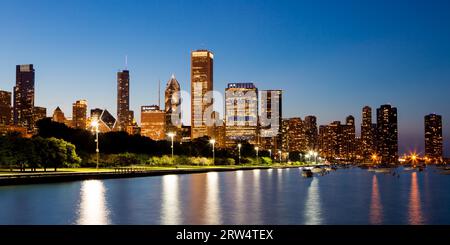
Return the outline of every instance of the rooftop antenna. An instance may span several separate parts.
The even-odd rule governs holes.
[[[128,70],[128,57],[129,56],[125,55],[125,70]]]

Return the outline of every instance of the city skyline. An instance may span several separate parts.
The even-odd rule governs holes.
[[[75,56],[72,52],[63,53],[58,49],[70,46],[71,42],[46,29],[56,24],[45,22],[44,29],[56,40],[46,39],[39,44],[33,43],[40,36],[29,27],[17,32],[11,27],[6,27],[8,39],[1,41],[2,51],[7,59],[0,61],[0,90],[12,91],[14,83],[14,65],[32,63],[36,72],[36,105],[47,107],[47,117],[58,105],[69,118],[73,101],[87,99],[90,108],[104,108],[111,112],[116,112],[115,73],[125,67],[124,57],[128,54],[131,77],[130,88],[130,110],[139,111],[142,105],[157,104],[157,92],[158,80],[167,81],[173,72],[177,77],[182,90],[189,91],[190,79],[189,53],[200,48],[211,50],[215,55],[214,89],[223,92],[227,83],[240,82],[252,82],[260,89],[280,88],[284,90],[283,118],[299,117],[303,118],[308,115],[317,115],[318,125],[326,125],[337,120],[343,121],[347,115],[354,115],[356,123],[356,129],[359,135],[362,107],[368,105],[374,108],[389,102],[399,109],[399,138],[400,152],[415,150],[424,154],[423,117],[431,113],[443,115],[444,151],[449,156],[449,125],[446,119],[450,117],[447,107],[450,102],[445,93],[448,89],[449,71],[447,58],[448,48],[441,46],[450,36],[437,27],[426,31],[427,35],[435,35],[433,43],[425,38],[411,41],[408,46],[398,50],[408,35],[415,37],[414,33],[421,31],[447,17],[439,15],[439,6],[426,7],[423,11],[432,9],[438,11],[433,18],[428,14],[422,13],[413,25],[418,31],[407,30],[401,35],[392,37],[394,30],[405,25],[402,21],[395,22],[394,27],[387,30],[385,36],[373,30],[347,37],[344,30],[337,28],[338,40],[322,40],[306,57],[303,49],[290,46],[292,53],[285,53],[287,60],[282,62],[278,52],[286,51],[285,47],[270,47],[251,38],[251,31],[241,40],[224,45],[218,42],[217,37],[209,39],[207,34],[212,32],[213,26],[208,26],[200,38],[189,38],[185,44],[163,44],[157,41],[153,47],[136,54],[136,50],[114,42],[107,45],[97,40],[85,45],[86,50]],[[242,12],[248,11],[250,15],[239,19],[253,27],[261,27],[268,21],[280,15],[273,13],[266,18],[260,17],[261,22],[251,21],[250,16],[259,16],[272,4],[268,2],[261,4],[254,2],[245,8],[238,8],[232,4],[225,8],[234,8]],[[292,18],[292,26],[289,22],[293,13],[278,20],[287,27],[281,30],[282,38],[289,37],[288,32],[294,30],[292,46],[309,28],[293,28],[299,21]],[[315,26],[322,24],[325,37],[332,32],[329,19],[321,23],[311,23]],[[357,41],[362,36],[379,34],[383,40],[375,47],[372,42],[374,37]],[[142,40],[128,40],[129,46],[142,46],[151,34],[145,34]],[[143,7],[170,9],[166,4],[142,3]],[[67,3],[54,6],[75,15],[69,7],[79,4]],[[406,7],[404,15],[408,16],[422,4],[416,3]],[[24,47],[18,39],[29,36],[29,47]],[[69,27],[77,33],[84,27],[70,23]],[[376,8],[398,8],[399,3],[388,6],[386,2]],[[170,54],[166,57],[153,49],[162,48]],[[137,10],[125,4],[124,10],[128,14]],[[205,4],[214,9],[221,7],[219,2]],[[62,16],[49,14],[46,20],[56,20]],[[87,3],[87,7],[98,9],[98,3]],[[15,25],[25,25],[29,20],[17,20]],[[386,93],[379,92],[396,79]],[[103,27],[104,23],[94,22],[94,29]],[[181,24],[174,32],[182,32],[186,25]],[[320,32],[311,31],[313,38],[320,38]],[[290,7],[298,9],[304,5],[289,3]],[[227,35],[231,30],[230,25],[223,24]],[[316,6],[307,3],[307,8],[317,11]],[[368,24],[375,19],[373,15],[363,23]],[[46,47],[54,42],[59,42],[57,47]],[[23,52],[13,52],[17,47],[24,48]],[[179,5],[174,11],[183,15]],[[342,61],[346,66],[332,67]],[[14,8],[13,4],[6,4],[5,9]],[[341,44],[346,38],[350,39],[347,45]],[[108,8],[119,8],[112,2]],[[388,54],[392,50],[397,50],[397,55]],[[350,50],[355,51],[349,53],[350,58],[343,55]],[[274,25],[269,25],[270,32],[274,32]],[[340,7],[334,15],[341,16]],[[430,96],[429,101],[423,99],[425,94]],[[338,27],[344,27],[344,23],[338,21]],[[305,90],[304,96],[295,96]],[[43,50],[36,50],[41,45],[45,46]],[[149,25],[153,23],[143,15]],[[81,38],[81,42],[88,42],[87,38]],[[47,51],[48,56],[43,56],[43,51]],[[320,48],[324,48],[323,52],[316,52]],[[281,64],[274,65],[272,59]],[[386,15],[392,18],[392,11]],[[243,61],[239,54],[245,54]],[[424,92],[432,87],[434,91]],[[387,23],[379,23],[383,28]],[[259,30],[259,34],[264,35],[264,31]],[[75,49],[83,49],[81,44]],[[365,51],[359,55],[356,51]],[[338,88],[338,93],[331,92]],[[105,59],[109,61],[100,65]],[[139,113],[135,113],[138,121]],[[311,48],[311,43],[305,45]],[[363,9],[367,7],[355,6]],[[299,58],[299,62],[292,61]],[[378,64],[383,66],[374,68]]]

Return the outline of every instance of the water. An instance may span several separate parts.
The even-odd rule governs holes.
[[[93,180],[52,184],[0,187],[0,224],[312,224],[450,224],[450,176],[439,174],[437,169],[429,168],[423,172],[407,172],[399,170],[400,177],[353,168],[342,169],[325,176],[306,179],[301,176],[301,169],[285,169],[259,170],[183,175],[171,175],[156,177],[105,180]]]

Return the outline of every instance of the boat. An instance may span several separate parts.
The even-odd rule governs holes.
[[[314,177],[313,176],[313,172],[309,169],[303,169],[302,172],[302,176],[306,178]]]
[[[388,168],[380,168],[373,170],[377,173],[391,173],[392,169]]]
[[[315,173],[319,174],[324,172],[325,170],[319,167],[315,167],[313,168],[312,168],[311,172],[314,173]]]

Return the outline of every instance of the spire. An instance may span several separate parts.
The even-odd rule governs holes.
[[[128,70],[128,57],[129,56],[125,55],[125,70]]]
[[[172,74],[171,79],[176,79],[174,74]]]

